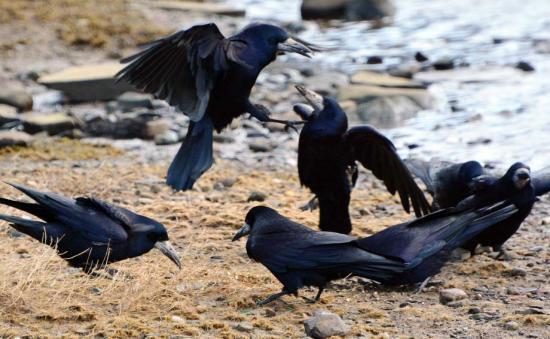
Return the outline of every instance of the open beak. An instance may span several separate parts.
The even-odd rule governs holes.
[[[306,99],[309,104],[313,107],[314,111],[318,113],[324,109],[323,100],[323,96],[300,85],[296,85],[298,86],[295,86],[298,92]]]
[[[278,52],[281,53],[296,53],[302,55],[306,57],[311,58],[310,54],[314,51],[311,49],[302,42],[300,42],[291,37],[289,37],[286,41],[278,44]]]
[[[232,240],[232,242],[233,242],[239,239],[244,236],[248,235],[250,232],[250,227],[246,222],[241,228],[234,236]]]
[[[181,269],[181,262],[179,258],[178,254],[169,241],[157,241],[154,246],[158,249]]]

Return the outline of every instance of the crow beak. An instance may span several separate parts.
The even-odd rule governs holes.
[[[515,173],[514,183],[517,189],[522,189],[528,184],[531,179],[529,170],[525,168],[519,168]]]
[[[307,100],[309,104],[313,107],[314,111],[318,113],[324,109],[323,100],[323,96],[313,91],[309,90],[303,86],[299,85],[298,85],[296,86],[295,86],[299,93]]]
[[[232,240],[232,242],[233,242],[239,239],[244,236],[248,235],[250,232],[250,227],[246,222],[241,228],[234,236]]]
[[[310,55],[313,51],[303,43],[298,41],[291,37],[289,37],[286,41],[278,44],[278,52],[281,53],[285,53],[287,52],[292,53],[296,53],[302,55],[306,57],[311,58],[311,55]]]
[[[178,254],[169,241],[158,241],[155,243],[155,247],[159,250],[173,262],[181,269],[181,262],[179,258]]]

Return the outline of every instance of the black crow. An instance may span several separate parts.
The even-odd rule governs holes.
[[[148,48],[121,61],[124,63],[131,62],[115,76],[120,80],[125,80],[139,89],[157,96],[187,115],[191,120],[186,137],[168,170],[167,183],[176,190],[189,190],[198,178],[211,167],[213,162],[212,149],[212,136],[214,128],[219,132],[231,123],[233,119],[245,113],[249,113],[262,122],[279,122],[291,126],[302,122],[293,122],[270,119],[268,110],[249,101],[249,96],[259,74],[265,66],[274,61],[277,55],[285,52],[296,53],[309,57],[312,52],[322,50],[319,47],[296,38],[291,37],[285,30],[276,26],[265,24],[250,24],[238,33],[228,38],[224,37],[214,23],[191,27],[151,43]]]
[[[404,161],[412,174],[420,179],[425,184],[427,192],[433,197],[432,209],[437,210],[456,206],[458,203],[473,193],[476,181],[472,180],[485,174],[483,166],[478,161],[470,161],[462,163],[455,163],[433,159],[429,162],[416,159],[409,159]]]
[[[91,273],[96,269],[105,268],[107,264],[130,258],[139,256],[148,252],[155,246],[181,269],[181,263],[177,253],[170,243],[166,228],[161,224],[149,218],[134,213],[124,208],[118,207],[92,197],[80,197],[73,200],[54,193],[44,193],[16,184],[10,184],[34,200],[36,204],[0,198],[0,203],[13,207],[31,214],[43,220],[38,221],[0,214],[0,219],[7,221],[17,230],[51,246],[57,250],[59,255],[68,262],[70,266],[81,268],[87,273]]]
[[[371,126],[363,125],[349,129],[346,115],[336,101],[327,97],[323,97],[301,86],[297,86],[298,90],[313,107],[313,111],[300,105],[294,109],[306,122],[300,134],[298,154],[298,171],[301,184],[309,188],[318,200],[320,207],[320,219],[319,226],[321,230],[348,234],[352,228],[348,208],[352,188],[357,178],[357,161],[372,172],[378,179],[382,180],[391,194],[398,193],[404,209],[409,212],[412,205],[416,215],[420,216],[429,212],[429,205],[423,193],[416,184],[413,178],[397,153],[393,143]]]
[[[486,173],[479,163],[472,161],[456,164],[445,162],[424,162],[415,160],[407,162],[412,172],[425,182],[429,192],[434,195],[434,205],[435,209],[454,206],[460,210],[476,208],[504,199],[509,199],[517,205],[518,211],[514,215],[486,230],[463,246],[473,254],[477,245],[490,246],[496,251],[500,252],[497,258],[507,255],[502,246],[519,228],[521,224],[529,214],[534,204],[537,200],[537,196],[550,192],[550,172],[547,168],[536,173],[531,177],[530,167],[519,162],[512,165],[502,177],[497,177],[492,174]]]
[[[316,286],[319,290],[314,300],[318,300],[327,283],[333,280],[350,276],[361,276],[385,284],[404,284],[421,282],[432,275],[437,273],[448,258],[448,253],[462,242],[494,222],[500,221],[515,210],[513,205],[500,204],[482,210],[459,213],[443,211],[403,224],[385,230],[368,238],[359,239],[343,234],[323,231],[317,232],[290,220],[270,208],[262,206],[254,207],[247,213],[244,226],[233,236],[233,241],[249,234],[246,246],[248,256],[266,267],[283,285],[282,291],[257,303],[261,306],[289,293],[297,296],[298,290],[304,286]]]

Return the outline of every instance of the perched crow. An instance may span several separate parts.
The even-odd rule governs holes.
[[[518,210],[514,215],[486,230],[463,246],[474,254],[477,245],[490,246],[496,251],[500,252],[499,257],[506,254],[502,246],[518,229],[530,212],[538,196],[548,193],[550,189],[550,168],[542,170],[531,176],[529,167],[519,162],[512,165],[503,176],[499,178],[485,172],[479,163],[472,161],[457,164],[436,162],[424,162],[416,160],[407,162],[412,172],[425,182],[429,192],[434,195],[434,207],[439,208],[455,206],[460,210],[476,208],[504,199],[509,199],[517,206]]]
[[[0,198],[0,203],[13,207],[31,214],[43,220],[38,221],[0,214],[0,219],[10,222],[15,229],[51,246],[57,249],[60,256],[68,262],[70,266],[81,268],[87,273],[92,273],[95,269],[104,268],[110,263],[142,255],[156,247],[181,269],[181,263],[177,253],[168,240],[167,230],[163,225],[151,219],[91,197],[79,197],[74,200],[52,193],[44,193],[20,185],[10,184],[34,200],[36,204]]]
[[[233,241],[249,234],[246,246],[248,256],[266,267],[283,285],[282,291],[257,303],[262,305],[275,300],[284,295],[292,294],[297,296],[298,290],[304,286],[314,286],[320,289],[314,300],[319,299],[323,290],[330,281],[352,275],[364,277],[385,284],[404,284],[421,282],[432,275],[437,273],[448,258],[450,252],[464,241],[490,225],[505,218],[515,211],[514,205],[499,204],[490,208],[469,212],[455,213],[448,211],[441,211],[414,221],[393,227],[367,238],[359,239],[338,233],[320,231],[316,232],[300,224],[291,221],[270,208],[262,206],[253,207],[246,216],[244,226],[233,236]]]
[[[348,130],[347,116],[336,101],[327,97],[323,97],[301,86],[297,86],[298,90],[314,108],[309,110],[303,106],[295,106],[295,110],[306,122],[300,134],[298,154],[298,171],[301,184],[309,188],[318,200],[320,209],[320,219],[319,226],[321,230],[348,234],[352,228],[348,209],[352,187],[357,179],[357,161],[372,172],[378,179],[382,180],[391,194],[398,193],[404,209],[409,212],[412,205],[416,215],[420,216],[429,212],[429,204],[399,156],[392,142],[372,127],[367,125],[354,127]]]
[[[176,190],[189,190],[198,178],[211,167],[213,162],[212,149],[212,139],[213,129],[220,131],[231,123],[233,119],[245,113],[249,113],[262,122],[275,122],[284,123],[290,126],[302,122],[293,122],[270,119],[268,110],[249,101],[249,96],[259,74],[263,68],[276,59],[277,55],[287,52],[300,54],[309,58],[312,52],[322,50],[319,47],[289,36],[286,31],[276,26],[265,24],[250,24],[238,33],[228,38],[224,37],[214,23],[192,27],[156,41],[143,51],[122,60],[123,63],[132,62],[116,75],[117,80],[125,80],[139,89],[157,96],[187,115],[191,120],[186,137],[168,170],[167,183]]]

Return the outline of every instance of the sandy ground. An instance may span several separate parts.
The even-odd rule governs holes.
[[[182,258],[183,268],[179,270],[155,249],[142,257],[111,265],[121,272],[113,279],[91,278],[68,266],[51,249],[24,236],[16,237],[6,223],[0,223],[0,337],[188,337],[304,337],[303,321],[317,309],[325,309],[338,314],[351,326],[351,336],[361,337],[506,338],[521,337],[548,338],[550,321],[549,250],[550,198],[543,198],[518,233],[507,244],[513,258],[509,261],[496,261],[488,253],[448,265],[424,294],[413,294],[411,288],[386,289],[356,278],[338,281],[327,290],[318,304],[311,305],[298,298],[287,297],[266,307],[256,307],[254,302],[278,291],[281,286],[264,267],[247,258],[243,240],[232,244],[231,237],[242,224],[247,210],[259,202],[247,202],[252,191],[264,192],[267,197],[263,204],[273,207],[285,215],[314,228],[317,222],[317,212],[302,212],[297,208],[310,198],[309,192],[299,186],[294,164],[296,136],[287,138],[280,132],[269,136],[284,145],[272,152],[222,158],[218,155],[216,164],[200,181],[192,191],[174,194],[163,183],[167,166],[178,145],[162,147],[141,143],[138,150],[124,152],[105,145],[97,146],[71,141],[38,141],[32,149],[0,151],[0,178],[71,196],[92,195],[129,208],[164,223]],[[118,57],[119,49],[93,49],[83,46],[67,46],[47,24],[33,25],[23,21],[8,21],[9,25],[0,25],[2,68],[1,79],[16,79],[17,75],[31,70],[52,71],[74,63],[92,62]],[[371,176],[364,174],[353,194],[352,209],[355,236],[367,235],[409,218],[401,209],[396,199],[385,193]],[[451,307],[440,304],[438,290],[456,286],[468,292],[469,298]],[[183,20],[168,13],[151,12],[146,15],[168,26]],[[7,185],[0,184],[0,197],[21,198],[21,194]],[[507,330],[503,325],[511,320],[519,324],[518,330]],[[0,213],[22,214],[1,205]],[[237,146],[215,144],[217,150]],[[316,291],[304,290],[303,295],[312,295]]]

